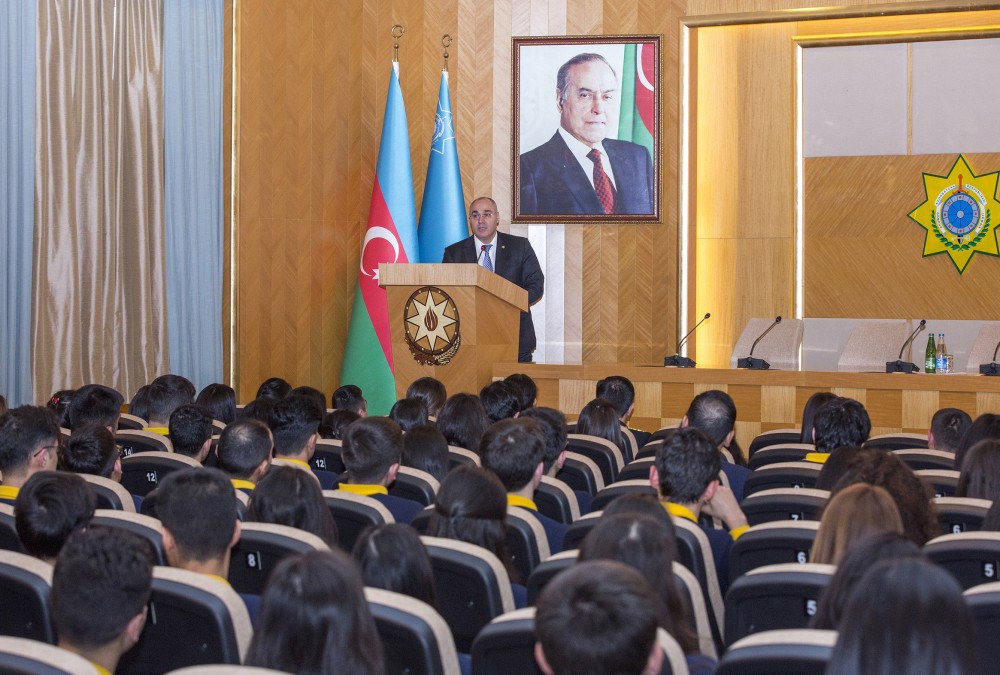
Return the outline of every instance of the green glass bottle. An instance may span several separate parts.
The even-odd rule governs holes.
[[[936,363],[937,351],[933,332],[929,333],[925,356],[925,372],[931,374],[936,373]]]

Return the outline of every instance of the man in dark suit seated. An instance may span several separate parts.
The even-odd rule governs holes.
[[[339,483],[340,490],[373,498],[386,506],[397,522],[408,524],[423,507],[419,502],[387,494],[388,486],[394,483],[401,459],[403,446],[402,430],[397,423],[386,417],[365,417],[352,422],[344,433],[342,459],[347,471],[348,481]]]
[[[482,440],[480,451],[483,467],[497,475],[507,490],[508,506],[516,506],[527,510],[544,528],[551,553],[557,553],[563,550],[563,540],[568,526],[540,514],[532,497],[544,473],[545,440],[543,432],[537,421],[527,418],[517,418],[497,422],[488,429]]]
[[[498,232],[499,214],[495,201],[488,197],[481,197],[470,203],[469,220],[473,236],[446,247],[442,263],[477,263],[527,291],[529,305],[536,303],[542,296],[544,288],[544,276],[532,247],[526,238]],[[521,313],[518,352],[518,362],[529,362],[536,345],[535,334],[530,311]]]
[[[616,72],[601,55],[583,52],[568,61],[558,70],[556,86],[556,104],[560,114],[560,126],[550,140],[520,156],[519,187],[519,214],[653,214],[654,176],[651,158],[646,148],[636,143],[608,138],[608,126],[615,122],[612,113],[618,106],[619,84]]]
[[[56,469],[59,442],[59,429],[57,419],[52,411],[46,408],[26,405],[11,409],[0,417],[0,470],[4,482],[0,487],[0,502],[14,504],[20,489],[30,476],[37,472]]]
[[[743,460],[743,454],[735,440],[735,425],[737,413],[735,404],[728,394],[720,390],[710,390],[700,394],[693,399],[680,425],[682,427],[692,427],[702,432],[721,450],[728,450],[736,462]],[[745,482],[750,473],[749,468],[727,461],[723,456],[721,469],[738,501],[742,501]]]

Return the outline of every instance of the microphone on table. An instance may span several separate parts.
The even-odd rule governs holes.
[[[1000,343],[999,341],[993,353],[992,362],[990,363],[985,363],[980,365],[979,370],[980,374],[990,376],[996,376],[1000,375],[1000,364],[997,364],[996,360],[998,352],[1000,349]]]
[[[917,327],[903,344],[896,361],[888,361],[885,365],[885,373],[912,373],[919,372],[919,368],[914,363],[902,361],[902,356],[905,351],[912,343],[918,333],[923,330],[926,324],[926,320],[922,318]]]
[[[711,313],[705,313],[704,317],[679,341],[675,349],[675,355],[664,358],[664,366],[688,368],[696,366],[696,362],[688,357],[679,356],[679,350],[684,345],[687,340],[704,321],[710,318]]]
[[[770,326],[753,342],[748,356],[738,360],[737,367],[741,369],[764,370],[769,369],[770,365],[766,360],[753,357],[753,353],[758,343],[776,326],[782,321],[782,317],[778,315]]]

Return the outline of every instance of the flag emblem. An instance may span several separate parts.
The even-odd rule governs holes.
[[[459,314],[453,299],[439,287],[426,286],[416,290],[408,299],[403,310],[406,342],[415,360],[422,365],[444,365],[450,362],[457,352],[461,343]]]

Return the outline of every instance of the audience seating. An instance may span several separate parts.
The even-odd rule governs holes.
[[[678,551],[678,561],[691,572],[698,581],[708,612],[711,623],[712,635],[717,646],[722,647],[722,629],[724,625],[725,609],[717,572],[710,544],[700,526],[684,518],[674,517],[674,521]]]
[[[417,513],[410,522],[410,526],[416,530],[418,534],[423,535],[427,534],[430,517],[434,509],[433,505],[425,508]]]
[[[293,527],[268,523],[246,522],[241,525],[240,538],[231,550],[231,554],[228,580],[239,594],[261,595],[272,571],[286,557],[315,550],[328,550],[328,545],[316,535]]]
[[[346,470],[342,460],[342,441],[333,439],[319,439],[316,443],[314,455],[308,464],[315,470],[327,471],[338,475]]]
[[[322,493],[336,523],[338,531],[338,546],[351,553],[355,542],[363,530],[370,526],[375,526],[395,522],[393,517],[388,508],[373,498],[337,490],[326,490]]]
[[[743,491],[744,498],[761,491],[780,488],[814,488],[823,465],[801,461],[771,463],[760,467],[749,474],[745,481]]]
[[[948,534],[937,537],[924,545],[923,550],[929,559],[949,571],[958,581],[965,590],[981,584],[997,582],[1000,578],[1000,532],[965,531],[957,534]]]
[[[956,497],[942,497],[933,499],[937,511],[942,534],[953,534],[968,531],[977,531],[981,528],[983,520],[992,503],[988,500]]]
[[[945,469],[921,469],[914,472],[927,483],[933,490],[936,497],[954,497],[956,492],[960,475],[960,471]]]
[[[0,672],[10,675],[24,674],[39,675],[97,675],[100,671],[90,662],[81,656],[55,646],[24,638],[0,636]]]
[[[587,533],[599,522],[602,512],[598,510],[592,510],[591,512],[582,516],[577,520],[570,524],[564,537],[563,544],[563,549],[566,550],[579,548]]]
[[[35,640],[55,645],[56,636],[51,619],[49,601],[52,579],[53,566],[25,554],[3,550],[0,557],[0,635]]]
[[[389,675],[401,674],[414,675],[458,675],[460,671],[454,640],[446,622],[434,608],[423,602],[409,596],[381,589],[366,587],[364,593],[381,639],[385,661],[385,672]]]
[[[115,436],[116,443],[120,446],[123,459],[133,454],[143,452],[174,452],[172,443],[167,436],[144,430],[127,429],[116,431]]]
[[[656,453],[661,446],[663,445],[664,439],[650,439],[639,451],[633,461],[641,459],[650,459],[655,458]],[[671,430],[672,433],[675,430]]]
[[[596,463],[588,457],[578,453],[567,451],[564,464],[555,477],[564,482],[572,489],[594,495],[605,485],[602,473]]]
[[[967,590],[963,594],[970,611],[976,631],[976,637],[977,661],[979,665],[979,673],[984,674],[993,672],[1000,660],[1000,640],[995,639],[1000,633],[1000,580],[990,583],[978,585]]]
[[[766,522],[785,520],[819,520],[822,511],[829,497],[829,491],[812,488],[781,488],[761,491],[744,498],[741,507],[750,525],[756,525]]]
[[[230,664],[211,664],[209,665],[203,665],[186,667],[171,671],[165,675],[283,675],[282,671],[278,671],[266,668],[250,666]]]
[[[647,446],[650,442],[667,440],[677,429],[679,425],[671,425],[673,426],[663,427],[653,432],[650,436],[649,441],[647,441]]]
[[[433,504],[436,493],[439,488],[439,482],[430,473],[410,467],[400,466],[397,472],[396,479],[389,488],[389,494],[398,497],[415,501],[424,506]]]
[[[815,446],[811,444],[804,444],[796,442],[788,443],[773,444],[754,453],[748,460],[748,467],[752,472],[769,464],[802,461],[807,454],[815,451]]]
[[[543,561],[550,557],[550,546],[544,528],[538,519],[530,512],[520,507],[509,507],[506,520],[507,527],[506,546],[513,567],[522,582],[526,582],[534,568]]]
[[[800,429],[794,428],[783,428],[760,433],[752,440],[748,449],[748,458],[753,456],[758,451],[764,448],[778,444],[793,444],[800,443],[801,435]]]
[[[12,504],[4,503],[0,503],[0,550],[4,550],[24,553],[24,549],[16,530],[14,508]]]
[[[690,570],[679,562],[675,561],[673,565],[673,571],[677,585],[686,600],[691,612],[691,626],[698,639],[700,653],[715,659],[719,658],[715,638],[713,635],[712,625],[707,604],[698,580]]]
[[[64,427],[59,428],[60,441],[63,443],[67,442],[70,438],[72,434],[71,430]]]
[[[892,450],[919,448],[928,448],[928,440],[926,434],[904,433],[897,432],[895,433],[884,434],[871,437],[866,441],[865,446],[881,448]]]
[[[134,499],[129,491],[119,483],[111,479],[96,475],[88,474],[78,474],[92,487],[97,497],[97,507],[103,509],[109,509],[134,513],[136,512]]]
[[[626,480],[618,481],[606,487],[597,494],[593,499],[591,508],[594,510],[603,510],[610,502],[619,497],[628,494],[647,494],[656,497],[658,492],[651,486],[648,477],[643,480]]]
[[[476,453],[463,447],[448,445],[449,459],[449,469],[454,468],[460,464],[470,464],[476,466],[481,466],[481,458]]]
[[[316,469],[309,466],[308,468],[297,462],[291,461],[285,458],[276,457],[271,460],[271,466],[287,466],[297,470],[306,471],[316,479],[322,490],[335,490],[338,483],[341,479],[342,475],[329,471]]]
[[[252,628],[245,604],[236,591],[220,580],[186,570],[167,567],[154,567],[152,593],[145,627],[136,646],[124,655],[119,665],[119,672],[142,674],[161,673],[186,666],[202,664],[240,664],[252,638]]]
[[[492,553],[480,547],[460,541],[424,536],[420,538],[425,544],[433,569],[439,612],[451,629],[457,650],[468,654],[474,639],[481,629],[497,616],[515,609],[509,575],[500,560]]]
[[[121,463],[122,469],[122,477],[121,484],[132,494],[144,497],[156,487],[161,479],[171,472],[191,467],[202,467],[196,459],[173,452],[143,451],[122,457]],[[127,432],[131,433],[147,433],[145,432]]]
[[[147,421],[135,415],[127,413],[120,413],[117,430],[141,430],[147,427],[148,425]]]
[[[99,525],[126,530],[140,537],[149,543],[153,550],[155,565],[168,565],[163,545],[162,536],[162,527],[160,521],[155,518],[137,513],[106,509],[97,509],[91,522],[92,525]]]
[[[620,426],[625,446],[622,448],[624,453],[626,462],[636,457],[638,453],[639,449],[637,441],[633,431],[624,424]]]
[[[767,565],[753,570],[735,580],[728,590],[725,599],[725,636],[727,646],[746,636],[763,631],[794,628],[806,628],[810,619],[816,612],[820,594],[834,573],[835,566],[815,563]]]
[[[623,452],[617,445],[605,439],[585,434],[568,434],[567,449],[572,452],[584,455],[592,460],[600,469],[605,485],[616,481],[619,472],[625,465]]]
[[[221,436],[221,434],[225,429],[227,425],[223,422],[214,418],[211,423],[212,423],[213,431],[212,436],[217,437]]]
[[[553,555],[538,565],[532,572],[526,582],[528,604],[532,607],[536,604],[538,597],[546,585],[556,576],[576,563],[579,553],[578,549],[569,549]]]
[[[774,521],[756,525],[747,530],[733,543],[728,556],[730,585],[738,578],[752,570],[763,566],[787,563],[803,564],[809,562],[809,556],[819,525],[819,521]]]
[[[956,469],[955,464],[955,455],[951,452],[921,448],[910,448],[906,449],[891,450],[892,453],[898,457],[912,469],[917,470],[931,469],[950,470]]]
[[[652,457],[645,457],[640,459],[636,459],[626,465],[619,474],[618,481],[635,480],[646,480],[648,484],[650,470],[656,459]]]
[[[580,509],[577,498],[572,489],[560,480],[545,475],[534,493],[534,500],[540,513],[554,520],[568,525],[580,517]]]
[[[776,673],[803,675],[824,675],[837,639],[837,631],[808,629],[789,629],[764,631],[747,636],[732,644],[719,662],[715,675],[770,675]]]

